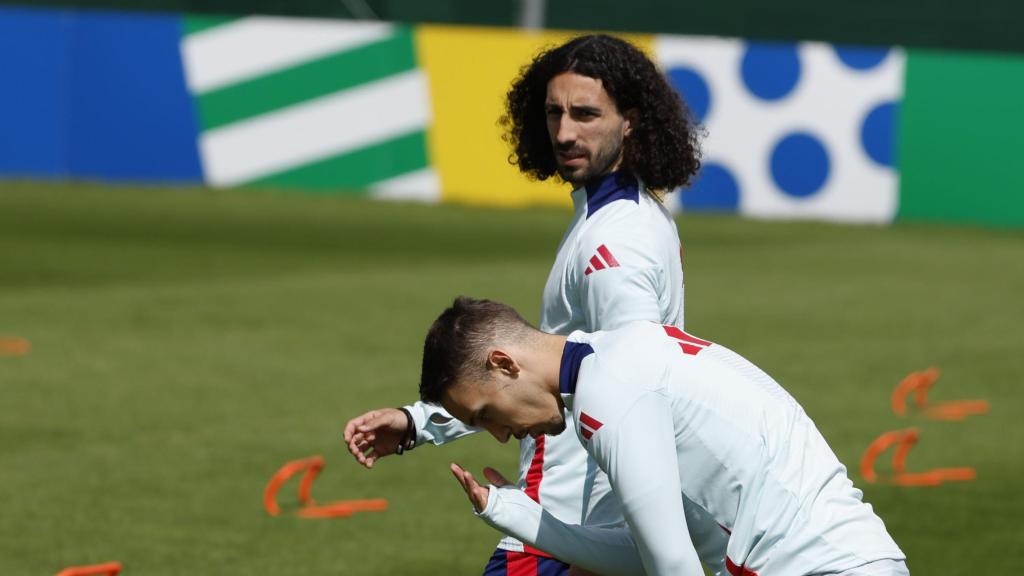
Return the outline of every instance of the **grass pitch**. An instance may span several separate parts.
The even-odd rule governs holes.
[[[26,357],[0,356],[0,574],[51,574],[68,565],[121,560],[126,574],[478,574],[499,536],[476,519],[446,465],[455,460],[476,471],[488,464],[513,474],[518,450],[482,436],[386,459],[368,473],[350,460],[339,438],[344,421],[369,408],[400,404],[415,399],[422,337],[430,321],[457,293],[501,299],[536,319],[543,284],[569,214],[556,210],[504,211],[374,203],[348,199],[238,192],[108,189],[94,186],[0,184],[0,335],[28,338],[34,347]],[[761,223],[722,217],[685,216],[679,222],[686,249],[687,330],[735,349],[774,375],[805,406],[907,554],[914,574],[1010,573],[1024,564],[1024,501],[1019,491],[1024,471],[1023,387],[1024,361],[1024,233],[916,225],[881,228],[802,223]],[[265,516],[260,497],[269,477],[285,460],[322,453],[328,464],[312,492],[318,500],[388,497],[391,510],[332,521]],[[917,424],[922,440],[907,460],[911,469],[976,466],[978,481],[923,488],[866,485],[855,470],[862,450],[878,433]],[[944,370],[931,399],[983,398],[993,403],[991,413],[954,424],[895,417],[888,396],[905,373],[932,365]],[[283,508],[295,507],[296,480],[280,492]]]

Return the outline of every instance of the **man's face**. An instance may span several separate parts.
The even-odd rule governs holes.
[[[548,82],[545,106],[548,132],[552,143],[560,176],[565,180],[577,186],[584,184],[589,179],[609,173],[618,168],[622,161],[624,139],[631,129],[629,121],[619,112],[615,103],[605,90],[600,80],[566,71]]]
[[[484,382],[457,382],[446,391],[441,404],[450,414],[468,425],[486,429],[500,442],[505,443],[513,436],[520,440],[528,435],[535,438],[543,434],[556,435],[564,431],[566,426],[559,397],[529,385],[522,377],[511,378],[499,375]]]

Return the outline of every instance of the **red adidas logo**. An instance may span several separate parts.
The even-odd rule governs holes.
[[[579,420],[580,422],[580,432],[584,439],[589,440],[603,425],[601,422],[588,415],[584,412],[581,412]]]
[[[590,258],[590,266],[587,267],[584,274],[589,275],[595,271],[602,270],[606,268],[619,267],[620,265],[607,247],[602,244],[597,249],[597,253]]]
[[[674,326],[666,325],[663,327],[667,335],[676,340],[683,352],[688,355],[696,355],[703,350],[712,344],[712,342],[701,339],[691,335]]]

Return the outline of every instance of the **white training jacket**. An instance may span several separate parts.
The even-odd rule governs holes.
[[[575,214],[562,240],[543,293],[540,329],[549,333],[566,335],[576,330],[610,330],[640,319],[682,326],[684,288],[679,236],[670,212],[629,173],[619,171],[571,192]],[[574,438],[565,434],[543,437],[537,442],[528,437],[520,441],[519,487],[557,518],[572,524],[621,525],[622,519],[617,499],[609,493],[608,481]],[[477,431],[452,418],[441,407],[420,402],[408,407],[417,427],[417,443],[442,444]],[[722,573],[726,535],[711,521],[700,522],[700,510],[692,509],[691,529],[705,531],[693,537],[701,546],[701,556],[716,573]],[[505,538],[498,548],[524,552],[524,545],[514,538]]]
[[[846,471],[802,407],[766,373],[725,347],[691,336],[676,327],[641,321],[614,332],[571,333],[563,351],[560,379],[562,397],[575,418],[575,434],[563,433],[581,443],[607,474],[623,506],[628,528],[595,528],[574,526],[556,519],[517,489],[491,487],[488,504],[480,516],[489,524],[528,543],[543,542],[547,550],[564,561],[604,574],[703,575],[690,539],[682,495],[698,505],[729,533],[726,565],[733,576],[835,574],[880,560],[904,560],[904,555],[848,477]]]

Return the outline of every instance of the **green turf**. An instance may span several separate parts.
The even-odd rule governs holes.
[[[489,463],[513,473],[518,451],[481,436],[387,460],[371,473],[357,467],[340,445],[340,429],[347,418],[375,406],[400,404],[415,397],[421,339],[428,322],[458,293],[502,299],[535,319],[545,276],[569,214],[556,210],[503,211],[374,203],[348,199],[239,192],[109,189],[97,186],[0,183],[0,335],[30,338],[34,350],[26,357],[0,357],[0,574],[52,574],[65,565],[121,560],[126,574],[478,574],[498,536],[474,518],[446,466],[453,459],[476,470]],[[905,225],[890,228],[751,222],[731,218],[688,216],[679,221],[686,248],[688,330],[728,345],[768,370],[802,402],[842,459],[855,470],[862,448],[879,433],[915,423],[923,437],[908,461],[912,468],[976,466],[978,481],[923,489],[870,486],[854,475],[907,554],[914,574],[1010,573],[1024,564],[1024,504],[1019,493],[1024,470],[1023,375],[1024,371],[1024,233]],[[391,510],[339,520],[268,518],[259,503],[266,479],[284,461],[318,453],[327,457],[327,468],[313,491],[318,499],[388,497]],[[894,417],[888,406],[889,392],[905,373],[935,364],[944,371],[932,399],[983,398],[992,401],[992,413],[959,424]],[[294,483],[282,492],[282,505],[295,506]]]

